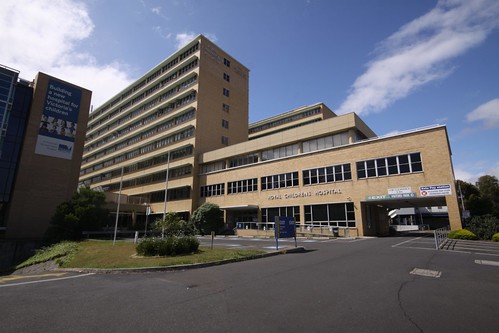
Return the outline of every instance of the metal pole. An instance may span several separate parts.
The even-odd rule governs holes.
[[[121,174],[119,191],[117,207],[115,225],[114,234],[113,245],[114,245],[116,240],[118,223],[119,215],[120,203],[121,197],[122,185],[123,179],[124,167],[122,166],[121,170]]]
[[[146,215],[145,226],[145,230],[144,237],[148,236],[147,235],[147,229],[148,221],[148,217],[150,213],[150,207],[147,203],[146,206]]]
[[[167,202],[168,184],[169,173],[170,157],[170,150],[168,153],[168,159],[166,172],[165,187],[164,205],[163,220],[165,219],[166,215]]]

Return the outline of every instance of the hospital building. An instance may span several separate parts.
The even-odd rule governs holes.
[[[380,137],[355,113],[338,115],[323,103],[307,105],[249,124],[249,69],[201,34],[90,114],[87,128],[79,179],[80,183],[105,192],[115,219],[117,213],[120,229],[140,230],[146,221],[161,218],[164,212],[175,212],[187,220],[195,209],[205,202],[215,203],[223,210],[226,229],[240,235],[273,235],[275,216],[294,217],[299,234],[327,234],[338,232],[340,236],[365,236],[388,235],[391,225],[404,223],[422,229],[448,223],[453,230],[462,227],[456,192],[449,141],[446,126],[435,125]],[[421,211],[429,207],[446,207],[446,216],[438,221],[422,215]],[[397,211],[410,210],[409,218],[396,219]],[[119,199],[120,209],[115,211]]]

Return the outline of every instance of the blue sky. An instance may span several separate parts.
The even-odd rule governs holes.
[[[31,79],[40,71],[83,86],[93,91],[93,105],[98,106],[156,65],[198,34],[204,34],[250,69],[250,122],[257,121],[305,105],[323,102],[339,114],[354,111],[379,135],[414,129],[438,123],[447,125],[452,149],[456,178],[473,182],[482,174],[499,175],[499,1],[494,0],[162,0],[3,0],[0,5],[0,64],[20,70],[22,78]]]

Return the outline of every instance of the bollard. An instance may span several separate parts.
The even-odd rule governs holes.
[[[211,233],[211,248],[213,251],[213,246],[215,233],[213,230]]]
[[[137,244],[138,240],[138,234],[139,234],[137,230],[135,233],[134,242],[134,244]]]

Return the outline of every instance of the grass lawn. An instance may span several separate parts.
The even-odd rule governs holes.
[[[212,248],[206,247],[200,247],[198,253],[193,254],[168,257],[136,257],[135,244],[129,242],[117,241],[113,247],[112,241],[84,241],[79,243],[79,250],[69,258],[71,259],[67,261],[63,260],[62,268],[130,268],[159,267],[211,262],[228,259],[235,259],[239,258],[250,257],[264,253],[264,251],[254,250]]]

